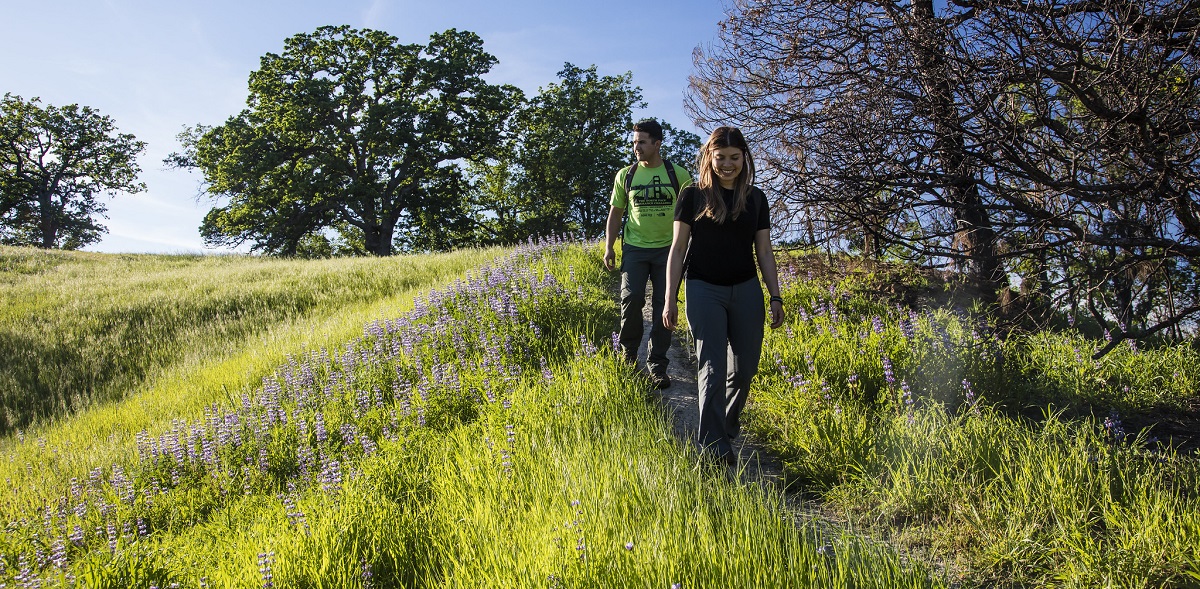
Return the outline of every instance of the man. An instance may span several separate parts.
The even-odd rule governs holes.
[[[661,323],[665,297],[667,260],[672,239],[674,208],[678,192],[692,181],[686,169],[663,160],[660,153],[663,137],[662,127],[656,120],[648,119],[634,124],[633,147],[638,164],[619,171],[616,175],[606,227],[604,262],[607,269],[613,270],[615,265],[614,246],[618,233],[622,233],[621,288],[621,313],[618,340],[626,361],[635,362],[643,333],[643,313],[647,280],[652,284],[652,326],[648,343],[646,367],[653,385],[660,390],[669,386],[667,352],[671,343],[671,333]]]

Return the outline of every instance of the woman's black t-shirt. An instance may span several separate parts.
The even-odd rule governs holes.
[[[691,234],[684,265],[687,278],[701,280],[713,284],[727,286],[738,284],[757,277],[757,269],[754,256],[754,241],[757,231],[770,228],[769,206],[765,194],[758,188],[752,186],[747,196],[746,210],[735,219],[729,218],[722,225],[707,216],[698,219],[696,214],[703,206],[704,198],[699,189],[693,185],[683,189],[678,198],[674,218],[691,226]],[[726,208],[732,212],[735,192],[716,186],[725,202]]]

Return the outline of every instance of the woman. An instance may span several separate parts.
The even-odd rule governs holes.
[[[730,442],[740,433],[739,418],[747,399],[751,380],[758,370],[764,332],[764,304],[758,269],[770,295],[769,304],[772,329],[782,326],[784,315],[776,266],[771,245],[769,207],[765,194],[752,184],[754,177],[753,161],[743,134],[734,127],[720,127],[712,133],[699,155],[697,182],[680,193],[675,210],[672,243],[668,258],[667,297],[663,315],[664,326],[673,331],[678,320],[678,288],[686,269],[686,315],[695,340],[698,364],[699,442],[705,449],[731,465],[738,460]]]

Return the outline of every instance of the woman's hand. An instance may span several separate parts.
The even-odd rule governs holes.
[[[674,331],[678,320],[678,300],[673,301],[667,301],[663,308],[662,318],[663,326],[668,330]]]
[[[785,318],[785,314],[782,302],[775,300],[771,300],[770,307],[771,329],[777,329],[783,325]]]

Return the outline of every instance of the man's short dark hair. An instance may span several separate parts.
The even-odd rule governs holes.
[[[637,122],[633,125],[633,130],[636,132],[644,132],[650,135],[651,138],[659,142],[663,141],[664,136],[662,127],[655,119],[644,119]]]

